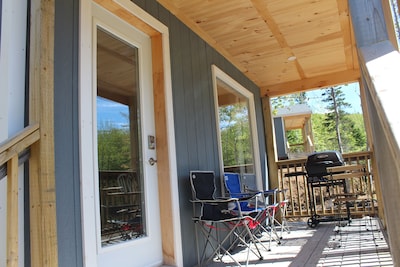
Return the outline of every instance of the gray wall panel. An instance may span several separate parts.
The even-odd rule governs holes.
[[[78,122],[78,35],[78,16],[79,0],[68,1],[55,0],[55,13],[56,17],[55,24],[55,73],[54,77],[55,89],[54,93],[55,131],[55,166],[56,188],[57,215],[58,251],[59,267],[82,266],[81,219],[79,163]]]

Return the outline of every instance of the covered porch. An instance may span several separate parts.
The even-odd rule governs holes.
[[[231,73],[241,73],[251,80],[260,92],[256,100],[265,132],[265,149],[261,150],[268,168],[259,179],[265,178],[268,187],[285,189],[284,174],[304,168],[304,158],[297,161],[279,161],[276,156],[270,101],[270,97],[357,81],[361,84],[361,97],[370,147],[362,157],[370,161],[368,174],[374,177],[378,209],[367,206],[355,207],[360,216],[350,226],[334,231],[335,223],[320,224],[315,228],[309,228],[306,222],[296,221],[310,216],[310,211],[299,204],[305,201],[298,193],[290,192],[291,204],[298,202],[300,208],[288,210],[292,221],[292,232],[284,236],[282,244],[265,253],[265,260],[253,263],[261,266],[279,262],[284,266],[337,266],[351,262],[357,266],[400,265],[400,251],[392,250],[393,262],[389,254],[389,247],[396,248],[400,245],[398,204],[400,183],[400,157],[398,113],[396,102],[397,78],[400,61],[389,1],[372,0],[302,1],[303,5],[289,9],[283,6],[286,1],[214,1],[180,1],[158,0],[150,1],[137,0],[130,2],[141,7],[140,14],[146,13],[168,25],[171,38],[171,51],[177,51],[171,69],[153,69],[153,78],[159,93],[157,111],[165,115],[163,79],[173,79],[174,100],[178,106],[190,105],[197,100],[207,100],[209,110],[213,110],[211,92],[211,65],[216,61]],[[79,45],[74,43],[74,60],[70,78],[74,91],[65,110],[71,111],[69,133],[61,132],[60,119],[64,115],[57,104],[65,102],[56,77],[60,75],[60,62],[55,62],[55,34],[55,19],[54,8],[62,6],[62,1],[40,1],[33,1],[32,9],[41,10],[31,21],[37,28],[31,40],[30,79],[26,128],[0,142],[0,180],[7,176],[7,244],[6,255],[8,267],[18,266],[21,253],[21,230],[18,226],[19,208],[18,191],[21,184],[17,177],[27,174],[26,198],[29,202],[26,231],[30,233],[26,254],[32,266],[67,266],[71,251],[79,266],[83,265],[84,254],[80,221],[80,202],[75,206],[67,206],[77,217],[69,230],[56,220],[57,210],[66,199],[85,201],[79,198],[79,139],[76,133],[79,129],[77,105],[77,82]],[[187,186],[188,168],[203,166],[218,169],[217,157],[209,160],[208,152],[217,154],[214,125],[206,133],[181,141],[186,152],[192,152],[193,158],[187,157],[183,150],[179,150],[178,174],[174,176],[166,164],[162,169],[163,178],[156,181],[167,190],[160,192],[161,203],[165,205],[160,217],[163,221],[163,264],[177,266],[183,262],[181,252],[191,256],[192,232],[183,230],[182,238],[170,235],[173,227],[169,211],[174,209],[171,203],[171,181]],[[163,48],[160,33],[154,33],[152,27],[130,14],[116,12],[132,19],[132,24],[139,25],[152,36],[154,54],[160,55]],[[199,127],[200,122],[209,127],[215,119],[212,114],[188,114],[188,121]],[[180,209],[182,220],[190,220],[187,206],[189,189],[185,187],[180,193],[183,200]],[[74,182],[73,193],[60,199],[61,185],[56,196],[56,181],[71,185],[71,176]],[[158,141],[165,141],[162,153],[168,159],[167,129],[160,127]],[[197,41],[198,36],[203,40],[192,55],[183,44]],[[177,120],[176,132],[183,133],[190,125]],[[197,153],[185,147],[197,143],[204,153]],[[69,14],[74,20],[78,26],[79,12],[77,7]],[[132,1],[98,1],[98,3],[115,7],[115,3]],[[56,148],[60,144],[68,145],[69,154]],[[75,233],[70,243],[60,237],[71,236],[70,232]],[[163,116],[159,122],[161,126],[170,118]],[[29,166],[23,172],[20,166],[29,161]],[[349,155],[349,159],[356,158],[361,160],[361,155]],[[186,75],[190,67],[196,75]],[[58,22],[66,19],[58,13]],[[262,40],[254,40],[254,36],[262,36]],[[208,71],[203,77],[199,69]],[[181,22],[188,27],[181,31]],[[299,186],[302,180],[296,180],[295,187]],[[209,45],[219,53],[210,52]],[[319,64],[324,57],[324,69]],[[305,13],[311,13],[311,17],[304,18]],[[227,61],[219,61],[220,54]],[[159,166],[163,164],[159,153]],[[60,154],[71,156],[63,159]],[[386,244],[385,230],[389,237]],[[339,234],[340,246],[336,246]],[[203,55],[209,56],[205,63]]]

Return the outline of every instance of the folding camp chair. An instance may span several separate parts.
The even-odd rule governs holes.
[[[247,253],[246,267],[249,260],[249,253],[252,252],[261,260],[263,258],[259,248],[260,242],[253,236],[252,229],[256,228],[257,222],[252,216],[243,214],[240,208],[239,198],[215,198],[215,179],[214,172],[210,171],[190,171],[190,178],[192,193],[193,212],[194,212],[193,220],[196,226],[196,238],[198,258],[198,265],[203,266],[209,262],[214,258],[223,262],[223,257],[227,256],[233,260],[238,267],[242,265],[234,258],[230,252],[239,244],[243,245],[248,249]],[[204,246],[200,250],[198,230],[205,239]],[[206,255],[210,250],[210,254]],[[235,240],[232,243],[231,239]]]
[[[271,245],[272,240],[273,240],[280,244],[280,238],[277,233],[274,222],[275,222],[275,215],[279,207],[279,203],[274,202],[270,204],[268,198],[272,195],[276,200],[275,194],[276,190],[261,191],[253,190],[246,188],[246,191],[242,190],[240,174],[236,173],[225,173],[224,176],[225,185],[229,193],[230,197],[249,199],[240,203],[240,207],[243,213],[258,211],[259,215],[255,218],[258,222],[258,228],[253,230],[253,234],[263,232],[268,234],[269,238],[269,242],[268,251],[270,251]],[[251,197],[256,195],[256,198]]]
[[[287,221],[286,216],[287,208],[289,200],[287,199],[286,194],[287,189],[283,189],[281,190],[277,190],[276,194],[282,194],[283,197],[278,199],[276,199],[276,201],[278,204],[279,209],[277,213],[277,216],[279,216],[280,220],[275,219],[275,222],[279,227],[281,231],[280,239],[281,238],[282,238],[284,232],[290,233],[290,228]],[[278,213],[279,211],[279,215]]]

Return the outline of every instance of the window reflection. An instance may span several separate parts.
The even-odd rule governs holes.
[[[138,121],[139,114],[138,79],[138,49],[99,28],[97,32],[97,136],[98,158],[100,209],[101,235],[102,246],[106,246],[140,238],[146,234],[146,229],[144,209],[143,180],[140,156],[141,147],[139,135],[140,131],[140,125]]]
[[[222,156],[224,172],[249,173],[254,173],[254,168],[253,147],[249,114],[249,104],[248,99],[222,80],[217,77],[217,88],[218,104],[219,124]]]

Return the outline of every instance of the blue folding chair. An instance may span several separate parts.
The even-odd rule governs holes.
[[[279,207],[275,200],[271,205],[267,199],[270,196],[274,196],[274,199],[276,199],[276,190],[270,190],[264,191],[252,190],[248,188],[242,188],[241,179],[241,175],[238,173],[231,173],[229,172],[224,174],[225,185],[230,197],[236,198],[240,199],[239,206],[240,204],[240,210],[244,213],[250,213],[256,211],[260,214],[257,219],[261,225],[257,231],[267,232],[269,236],[269,246],[268,250],[270,250],[272,240],[274,240],[279,244],[281,243],[275,227],[275,214]]]
[[[240,175],[239,173],[225,173],[224,175],[225,185],[230,197],[235,198],[237,198],[241,200],[239,203],[241,211],[247,213],[247,212],[251,212],[257,210],[259,210],[258,203],[258,198],[261,196],[259,192],[250,192],[252,193],[243,192],[241,188]]]

